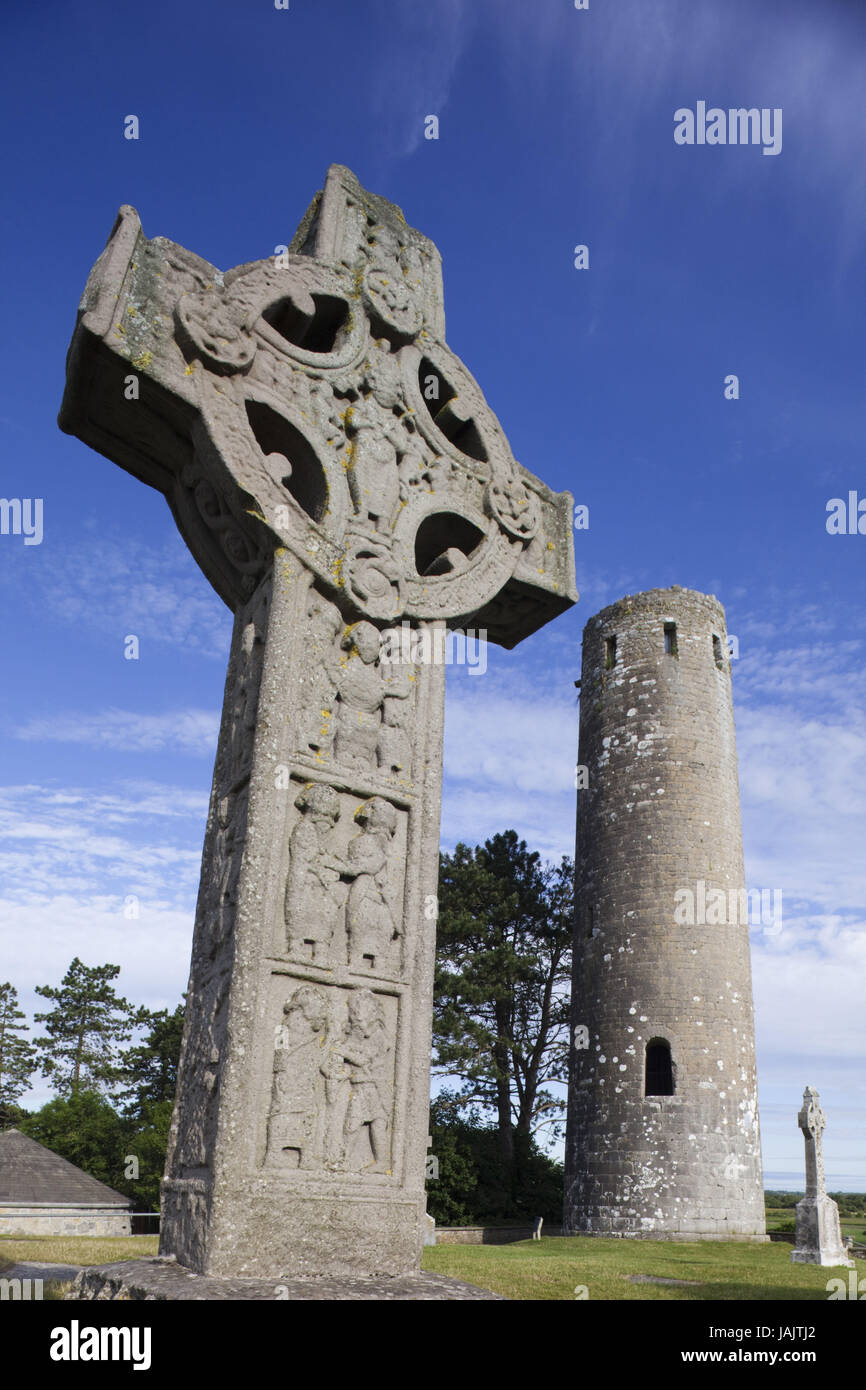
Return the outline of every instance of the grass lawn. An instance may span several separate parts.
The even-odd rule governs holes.
[[[791,1263],[791,1246],[783,1242],[760,1245],[710,1241],[689,1243],[549,1237],[495,1246],[439,1245],[424,1250],[423,1267],[428,1271],[447,1275],[517,1300],[575,1300],[575,1287],[585,1286],[590,1300],[826,1300],[828,1279],[847,1276],[847,1271]],[[91,1265],[151,1256],[157,1253],[158,1237],[107,1238],[95,1237],[1,1237],[0,1242],[0,1274],[17,1261]],[[629,1282],[629,1274],[695,1281],[685,1286]]]
[[[517,1300],[574,1300],[576,1286],[585,1286],[590,1300],[826,1300],[828,1279],[847,1276],[847,1271],[791,1263],[789,1244],[772,1242],[765,1245],[711,1241],[690,1243],[547,1237],[500,1246],[441,1245],[424,1249],[423,1269],[456,1278]],[[695,1285],[684,1286],[629,1282],[628,1276],[638,1274],[694,1281]]]
[[[86,1266],[151,1256],[158,1253],[158,1236],[138,1236],[130,1238],[22,1236],[0,1236],[0,1265],[18,1262],[42,1262]]]

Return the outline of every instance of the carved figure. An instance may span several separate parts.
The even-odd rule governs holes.
[[[321,1166],[323,1117],[321,1104],[323,1087],[321,1068],[328,1030],[328,1010],[321,992],[312,986],[301,986],[284,1005],[282,1024],[278,1027],[274,1057],[271,1107],[268,1122],[267,1161],[277,1161],[286,1166],[307,1169]]]
[[[327,1166],[335,1168],[368,1167],[386,1162],[388,1155],[388,1132],[390,1121],[390,1088],[391,1052],[382,1005],[371,991],[365,989],[352,993],[348,1005],[348,1017],[341,1040],[333,1044],[322,1068],[325,1078],[327,1109],[325,1148]],[[366,1127],[368,1148],[358,1140]]]
[[[346,906],[346,926],[350,967],[357,970],[372,969],[382,972],[390,968],[394,942],[399,939],[400,929],[385,896],[389,847],[397,826],[397,814],[395,808],[383,798],[375,797],[364,803],[354,816],[362,831],[349,842],[344,875],[352,879]]]
[[[335,744],[334,751],[336,760],[348,767],[367,767],[374,765],[381,718],[383,687],[378,665],[380,638],[378,629],[371,623],[361,622],[349,629],[341,644],[350,654],[345,661],[339,685]]]
[[[378,765],[389,774],[403,773],[410,776],[412,764],[412,746],[409,732],[412,714],[411,699],[414,687],[407,673],[398,671],[383,681],[382,723],[377,746]]]
[[[313,588],[306,608],[309,625],[309,661],[302,671],[299,683],[300,705],[304,726],[301,736],[301,746],[316,752],[320,759],[330,752],[334,739],[333,705],[341,673],[339,655],[334,643],[343,626],[343,619],[337,607]]]
[[[361,398],[352,405],[347,416],[347,423],[354,439],[351,463],[347,476],[353,505],[362,522],[368,523],[375,532],[390,533],[399,499],[399,478],[397,458],[403,435],[392,415],[372,395]]]
[[[290,863],[285,892],[284,905],[288,952],[320,964],[327,960],[340,909],[334,890],[339,878],[339,868],[329,856],[329,837],[339,817],[339,799],[332,787],[316,785],[302,791],[294,801],[301,814],[290,836]]]

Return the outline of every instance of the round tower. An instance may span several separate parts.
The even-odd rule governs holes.
[[[580,715],[571,1073],[565,1165],[565,1229],[574,1233],[672,1238],[765,1238],[749,942],[730,670],[723,608],[714,597],[677,587],[626,597],[593,617],[584,629]]]

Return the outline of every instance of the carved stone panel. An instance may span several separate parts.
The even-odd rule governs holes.
[[[273,1028],[272,1061],[263,1164],[266,1170],[296,1171],[300,1174],[390,1174],[394,1120],[395,1067],[399,1000],[394,996],[366,987],[339,987],[284,975],[274,976],[272,993],[280,1002]]]
[[[302,784],[296,778],[292,784],[293,814],[288,835],[288,860],[280,935],[274,946],[274,954],[330,970],[346,968],[358,974],[371,974],[381,978],[398,979],[402,974],[404,917],[403,904],[408,825],[406,811],[381,796],[364,797],[323,783]]]
[[[380,628],[368,621],[347,623],[337,606],[312,586],[306,604],[307,628],[304,643],[304,665],[300,675],[296,753],[323,766],[332,763],[343,772],[380,776],[404,785],[411,782],[417,684],[416,664],[388,658]]]

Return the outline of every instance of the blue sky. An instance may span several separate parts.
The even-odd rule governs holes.
[[[35,984],[58,982],[72,957],[120,963],[122,991],[153,1008],[174,1006],[185,986],[200,853],[231,620],[186,551],[163,499],[55,426],[77,301],[121,204],[133,203],[149,236],[166,235],[224,268],[268,255],[289,238],[331,162],[347,163],[366,186],[397,202],[443,254],[449,344],[473,371],[522,463],[590,508],[590,529],[575,535],[579,605],[512,653],[491,652],[486,676],[450,670],[442,843],[476,842],[511,825],[547,857],[572,852],[580,633],[589,616],[624,593],[676,583],[718,595],[740,645],[734,680],[748,884],[784,891],[784,931],[752,934],[762,1124],[767,1185],[801,1185],[802,1144],[794,1119],[806,1082],[818,1086],[826,1113],[829,1185],[866,1190],[863,980],[866,976],[865,535],[827,535],[828,499],[866,493],[863,330],[866,271],[866,8],[841,1],[594,0],[581,12],[568,0],[293,1],[285,12],[262,0],[156,0],[145,9],[92,0],[81,5],[17,6],[2,16],[5,217],[0,221],[8,326],[0,341],[0,496],[44,499],[43,543],[0,534],[3,677],[0,687],[0,978],[13,980],[30,1010]],[[772,157],[757,146],[679,146],[673,140],[675,109],[713,106],[782,108],[783,149]],[[123,660],[124,636],[139,636],[140,660]],[[122,138],[126,115],[139,116],[140,140]],[[589,246],[589,269],[574,269],[575,245]],[[424,139],[426,115],[439,116],[439,140]],[[738,375],[740,399],[725,400],[724,378]],[[141,901],[137,920],[122,915],[129,894]]]

